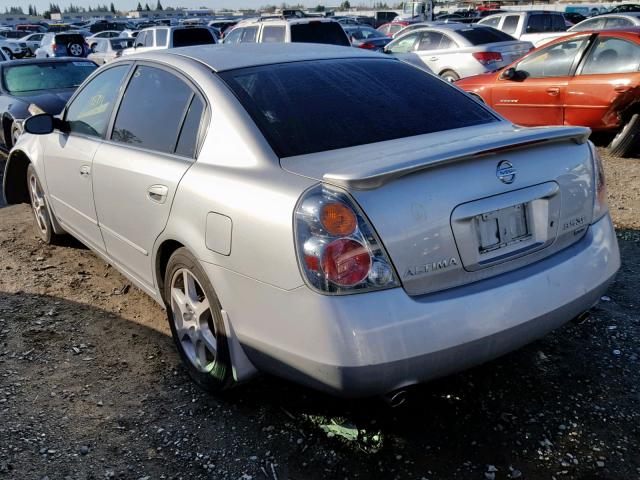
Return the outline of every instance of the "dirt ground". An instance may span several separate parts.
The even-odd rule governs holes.
[[[572,323],[522,349],[483,366],[415,388],[404,406],[393,410],[378,400],[348,401],[331,398],[267,375],[221,396],[208,395],[196,389],[179,363],[162,309],[135,288],[126,289],[127,280],[75,241],[61,247],[44,246],[36,239],[27,205],[0,208],[0,479],[81,479],[119,478],[143,480],[212,478],[233,479],[368,479],[372,478],[449,479],[640,479],[640,288],[640,160],[605,158],[609,199],[619,238],[624,265],[606,297],[583,324]]]

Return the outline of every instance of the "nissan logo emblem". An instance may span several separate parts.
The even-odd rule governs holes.
[[[513,183],[516,177],[516,170],[513,166],[509,161],[503,160],[497,165],[496,175],[499,180],[506,184],[509,184]]]

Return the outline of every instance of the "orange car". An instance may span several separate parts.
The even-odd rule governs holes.
[[[512,64],[498,71],[465,78],[456,82],[457,86],[478,97],[512,122],[526,126],[555,125],[578,125],[590,127],[594,131],[611,133],[613,137],[608,146],[609,154],[621,156],[630,154],[640,140],[640,27],[622,30],[584,32],[562,37],[531,52]]]

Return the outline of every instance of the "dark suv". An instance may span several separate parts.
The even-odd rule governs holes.
[[[61,33],[46,33],[42,39],[41,46],[36,51],[36,57],[42,58],[45,57],[85,57],[90,53],[90,49],[83,36],[79,33],[67,32]]]

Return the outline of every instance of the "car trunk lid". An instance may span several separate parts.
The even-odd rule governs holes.
[[[578,241],[585,232],[591,218],[593,202],[593,174],[590,148],[585,144],[589,130],[581,128],[549,128],[521,129],[506,123],[499,125],[473,127],[321,153],[281,159],[281,165],[285,170],[347,189],[363,210],[378,233],[408,295],[419,295],[473,282],[518,268],[546,257]]]

